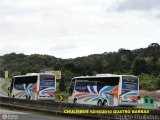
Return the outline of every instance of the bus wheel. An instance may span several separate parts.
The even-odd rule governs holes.
[[[75,98],[73,102],[75,105],[77,103],[77,99]]]
[[[28,95],[26,95],[26,99],[28,99]]]
[[[98,100],[98,106],[102,106],[103,105],[101,100]]]
[[[28,96],[28,100],[32,99],[31,98],[31,96]]]
[[[107,100],[104,100],[103,103],[104,106],[108,106]]]

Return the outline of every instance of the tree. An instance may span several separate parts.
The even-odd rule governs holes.
[[[62,77],[63,75],[64,82],[67,86],[68,85],[73,77],[74,77],[74,73],[73,73],[70,71],[65,71],[61,74],[63,74]]]
[[[63,79],[61,79],[59,83],[59,90],[62,92],[66,90],[66,88],[65,83]]]
[[[160,47],[160,45],[157,43],[152,43],[147,47],[150,48]]]
[[[160,79],[160,45],[157,43],[153,43],[148,46],[149,47],[144,48],[140,48],[135,50],[127,50],[122,48],[117,52],[106,52],[102,54],[95,54],[83,57],[79,57],[74,59],[65,59],[57,58],[53,56],[36,54],[28,55],[24,55],[23,53],[19,54],[14,53],[6,54],[2,56],[0,56],[0,76],[4,78],[4,70],[8,70],[10,74],[9,75],[11,76],[19,74],[24,74],[34,72],[40,72],[41,69],[50,70],[63,70],[62,74],[63,78],[60,82],[60,87],[62,91],[63,91],[66,86],[71,81],[72,77],[78,76],[91,75],[95,75],[99,73],[123,74],[132,74],[143,77],[142,81],[140,82],[141,86],[145,89],[145,88],[149,90],[154,88],[158,89]]]
[[[138,75],[142,73],[148,73],[148,68],[145,60],[143,59],[137,58],[134,60],[133,67],[133,74]]]
[[[154,86],[155,90],[160,90],[160,74],[155,78],[154,82]]]
[[[153,75],[150,75],[142,73],[143,74],[139,75],[140,83],[139,81],[140,85],[140,89],[147,90],[154,90],[155,88],[154,84],[155,78]]]

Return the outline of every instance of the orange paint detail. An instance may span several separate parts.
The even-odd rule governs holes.
[[[37,93],[38,94],[37,88],[37,84],[35,84],[35,86],[33,88],[34,93]]]
[[[118,84],[114,89],[109,92],[109,93],[114,95],[114,98],[115,96],[118,100]]]
[[[44,93],[46,92],[43,93],[48,94],[54,95],[57,93],[53,91],[49,92]]]
[[[75,97],[77,97],[82,96],[87,94],[85,93],[79,93],[81,94],[76,94]]]
[[[125,98],[135,99],[133,100],[138,100],[138,96],[137,95],[135,96],[128,96]]]

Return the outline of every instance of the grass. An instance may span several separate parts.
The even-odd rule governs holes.
[[[0,85],[0,89],[5,93],[8,94],[8,87],[10,86],[11,82],[11,78],[4,78],[4,81],[2,85]]]

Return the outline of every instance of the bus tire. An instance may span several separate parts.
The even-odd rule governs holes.
[[[75,98],[73,102],[75,105],[77,103],[77,99]]]
[[[32,99],[31,98],[31,96],[28,96],[28,100]]]
[[[98,104],[97,102],[98,106],[102,106],[103,104],[102,105],[102,100],[98,100]]]
[[[30,99],[29,98],[28,94],[27,96],[26,94],[26,100]]]
[[[107,100],[104,100],[103,102],[103,106],[108,106],[108,104]]]

